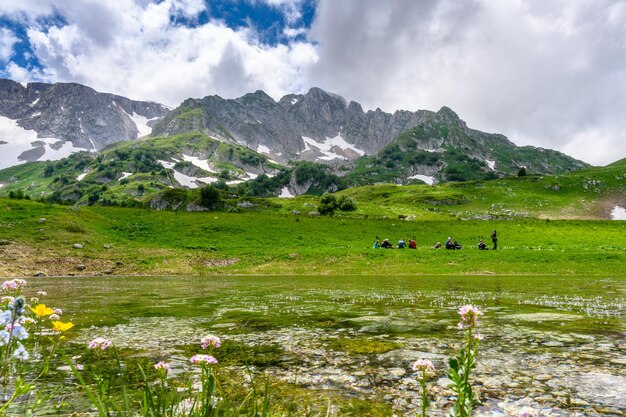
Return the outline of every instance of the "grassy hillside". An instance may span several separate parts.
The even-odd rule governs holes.
[[[256,212],[234,213],[216,212],[190,213],[126,208],[57,206],[22,200],[0,199],[0,275],[5,276],[29,276],[41,272],[48,275],[87,274],[157,274],[161,275],[202,274],[527,274],[623,275],[626,262],[626,221],[550,221],[533,219],[510,221],[408,221],[369,217],[312,217],[301,215]],[[377,235],[395,242],[400,238],[415,237],[418,250],[390,250],[372,249],[372,243]],[[497,229],[500,237],[499,251],[478,251],[475,246],[479,238],[487,239],[492,229]],[[466,246],[460,251],[435,250],[430,247],[437,241],[444,241],[449,235]]]
[[[74,204],[133,205],[144,205],[157,191],[180,186],[178,173],[194,178],[209,178],[214,182],[228,183],[250,178],[247,172],[265,173],[276,173],[279,166],[271,162],[265,157],[244,147],[220,142],[200,133],[186,133],[180,135],[117,143],[96,154],[81,152],[56,162],[38,162],[15,166],[0,172],[1,194],[20,190],[34,199],[44,198],[51,202]],[[211,173],[188,161],[183,160],[184,155],[197,157],[211,166]],[[173,168],[168,170],[160,161],[172,162]]]
[[[351,185],[361,185],[377,183],[411,183],[410,177],[417,173],[434,177],[438,182],[489,179],[516,174],[522,166],[530,173],[550,174],[568,172],[587,167],[585,163],[578,161],[559,152],[530,146],[518,147],[501,135],[490,134],[467,128],[453,111],[444,107],[425,121],[411,129],[398,135],[394,141],[375,155],[363,157],[356,161],[353,169],[347,174],[347,182]]]
[[[626,171],[622,165],[586,169],[563,175],[510,177],[491,181],[479,181],[443,184],[433,187],[423,185],[407,186],[381,185],[349,189],[342,192],[355,198],[364,212],[382,215],[396,215],[401,214],[419,219],[440,218],[481,219],[515,218],[594,219],[610,218],[609,213],[617,205],[626,207]]]
[[[544,219],[610,219],[610,213],[615,206],[626,207],[626,166],[613,164],[607,167],[591,168],[560,175],[509,177],[497,180],[448,183],[435,186],[382,184],[351,188],[341,191],[339,195],[348,195],[356,200],[359,209],[350,216],[384,216],[397,219],[401,217],[410,220],[484,220],[537,218]],[[302,196],[294,199],[272,199],[274,207],[279,207],[286,213],[296,210],[307,214],[316,207],[319,198]]]
[[[626,158],[623,158],[623,159],[616,161],[608,165],[611,167],[613,167],[622,166],[622,167],[626,166]]]
[[[610,213],[617,206],[626,207],[626,165],[619,161],[606,167],[596,167],[559,175],[508,177],[496,180],[445,183],[436,186],[383,184],[345,189],[338,194],[354,197],[359,208],[349,216],[358,217],[374,216],[418,220],[542,218],[557,219],[611,219]],[[110,151],[96,164],[93,154],[77,154],[53,165],[39,163],[22,165],[5,170],[0,175],[6,184],[0,191],[0,195],[21,191],[35,199],[43,195],[51,201],[67,201],[81,204],[146,206],[153,201],[165,202],[152,207],[183,210],[196,209],[202,204],[199,190],[172,189],[172,172],[152,162],[168,156],[160,153],[172,150],[171,137],[153,142],[164,146],[146,149],[128,144]],[[278,170],[275,176],[260,175],[257,179],[235,186],[228,186],[223,179],[219,192],[222,200],[218,207],[227,210],[261,212],[265,211],[289,214],[296,212],[305,214],[318,210],[319,198],[313,195],[304,195],[293,199],[271,198],[260,200],[256,197],[266,197],[292,182],[306,185],[311,193],[321,194],[325,189],[340,188],[344,183],[321,165],[303,162],[290,169]],[[112,176],[135,169],[135,174],[120,180],[109,180]],[[77,184],[67,180],[81,172],[86,176]],[[177,169],[187,170],[198,169],[192,166]],[[209,142],[215,144],[217,151],[224,144]]]

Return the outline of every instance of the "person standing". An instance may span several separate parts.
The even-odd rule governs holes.
[[[497,233],[495,229],[494,229],[491,235],[491,239],[493,243],[493,249],[491,250],[496,250],[497,248],[497,240],[498,242]]]

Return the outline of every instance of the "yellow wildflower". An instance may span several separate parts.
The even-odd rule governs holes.
[[[55,311],[52,308],[48,307],[44,304],[38,304],[35,308],[31,308],[31,309],[38,317],[42,317],[50,315]]]
[[[67,330],[68,330],[74,326],[74,324],[70,322],[64,323],[60,321],[53,321],[52,323],[54,331],[63,332]]]

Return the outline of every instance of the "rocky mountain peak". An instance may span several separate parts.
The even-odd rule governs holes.
[[[289,94],[284,96],[280,99],[278,103],[281,107],[288,108],[292,106],[297,104],[299,102],[304,98],[304,95],[300,94]]]
[[[459,117],[453,110],[446,106],[444,106],[436,113],[439,118],[443,119],[447,119],[453,121],[460,121]]]
[[[455,125],[460,127],[463,129],[467,129],[466,123],[451,109],[449,107],[443,106],[439,111],[435,113],[437,119],[441,122],[448,126],[453,126]]]
[[[344,109],[347,107],[347,103],[345,99],[341,96],[333,93],[329,93],[322,89],[317,87],[312,87],[303,97],[302,103],[311,103],[314,105],[318,105],[327,106],[330,108],[340,109]]]
[[[275,102],[272,97],[271,97],[266,93],[262,90],[258,90],[253,93],[248,93],[241,97],[235,100],[237,101],[248,102],[253,101],[270,103],[275,105]]]
[[[165,106],[152,102],[134,101],[124,97],[106,93],[100,93],[90,87],[75,83],[30,83],[25,86],[10,80],[0,79],[0,121],[5,128],[1,130],[7,137],[0,137],[0,155],[0,165],[9,166],[28,161],[51,159],[57,159],[80,150],[98,150],[111,143],[135,139],[150,133],[151,125],[170,111]]]

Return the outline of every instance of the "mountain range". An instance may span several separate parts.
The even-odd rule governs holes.
[[[37,169],[52,180],[61,166],[74,167],[75,172],[63,172],[66,187],[79,182],[102,184],[123,180],[127,183],[146,178],[137,174],[160,173],[148,183],[152,188],[179,186],[191,188],[223,180],[232,185],[246,181],[263,181],[267,192],[286,196],[310,192],[324,192],[348,186],[378,183],[440,182],[495,178],[516,173],[522,167],[530,173],[545,174],[573,171],[589,165],[556,151],[527,146],[519,147],[502,135],[486,133],[471,129],[451,109],[385,112],[379,109],[364,111],[360,104],[314,87],[305,94],[289,94],[276,101],[261,90],[235,99],[225,99],[215,95],[197,99],[189,98],[173,110],[155,102],[135,101],[120,96],[98,92],[88,87],[72,83],[30,83],[25,86],[10,80],[0,81],[0,169],[26,162],[63,159],[76,152],[89,151],[64,163],[50,163]],[[0,172],[0,182],[15,181],[28,176],[19,171],[31,169],[24,166]],[[44,195],[55,190],[31,186]],[[266,181],[283,172],[280,180]],[[299,161],[306,161],[314,165],[303,165]]]
[[[96,151],[114,142],[133,140],[150,133],[152,123],[161,118],[170,110],[166,106],[152,102],[135,101],[116,95],[97,92],[93,89],[76,83],[30,83],[25,85],[6,79],[0,79],[0,167],[5,167],[36,160],[59,159],[75,152],[83,150]]]

